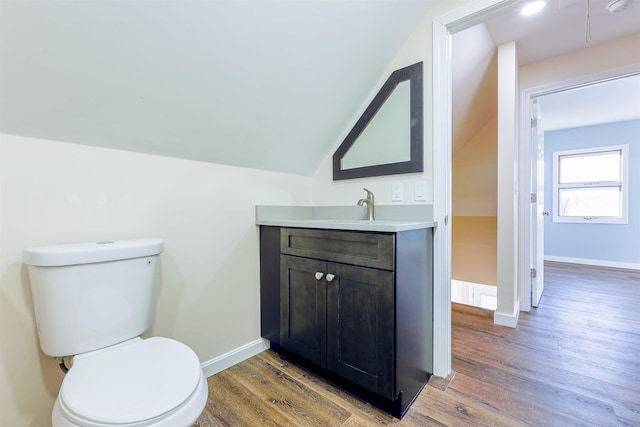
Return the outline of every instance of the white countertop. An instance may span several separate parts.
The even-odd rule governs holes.
[[[363,231],[388,232],[395,232],[435,227],[436,223],[433,221],[394,221],[376,220],[372,221],[364,220],[342,220],[338,219],[334,220],[320,219],[285,219],[281,220],[264,220],[255,222],[259,225],[287,227],[327,229]]]
[[[287,227],[344,230],[381,232],[396,232],[436,227],[437,223],[431,220],[420,220],[408,218],[395,220],[387,218],[371,221],[360,219],[354,219],[344,218],[346,212],[342,210],[325,210],[318,212],[318,208],[314,209],[306,207],[289,207],[283,210],[263,207],[257,207],[256,225]],[[331,218],[331,213],[336,213],[336,216],[343,218]],[[349,216],[357,216],[350,212]]]

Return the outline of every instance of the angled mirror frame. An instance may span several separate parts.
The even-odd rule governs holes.
[[[390,76],[334,154],[333,159],[333,180],[339,180],[419,172],[423,172],[423,135],[424,131],[423,118],[423,63],[420,62],[395,71]],[[410,134],[409,141],[400,141],[410,145],[410,159],[406,161],[379,164],[361,167],[347,168],[342,168],[342,160],[352,146],[357,143],[360,136],[371,122],[398,85],[406,80],[410,81],[410,115],[408,119],[410,126]]]

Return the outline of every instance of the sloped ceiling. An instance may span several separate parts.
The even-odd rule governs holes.
[[[480,24],[465,30],[454,34],[452,38],[452,152],[456,152],[469,141],[490,120],[497,116],[497,99],[498,95],[497,74],[497,62],[496,47],[485,25]]]
[[[323,1],[244,0],[216,1],[116,1],[110,0],[22,1],[2,0],[0,4],[0,132],[81,144],[106,147],[311,176],[379,80],[400,47],[429,7],[429,1],[394,0],[358,1],[327,0]]]

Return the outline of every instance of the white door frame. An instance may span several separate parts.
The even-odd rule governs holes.
[[[532,99],[541,96],[569,89],[585,86],[604,81],[640,73],[640,64],[622,67],[554,82],[526,89],[520,91],[520,118],[521,122],[520,129],[520,153],[530,153],[531,141],[530,125],[529,121],[531,112],[530,105]],[[530,225],[532,220],[529,207],[530,201],[528,196],[531,188],[531,157],[522,155],[519,160],[519,177],[520,185],[519,192],[521,196],[519,201],[521,230],[519,267],[521,292],[521,311],[530,311],[532,307],[531,294],[531,279],[529,274],[531,254],[531,240],[535,238],[530,231]],[[549,211],[553,207],[547,206],[545,210]]]
[[[450,226],[451,212],[451,171],[452,167],[451,152],[452,113],[451,34],[480,23],[484,18],[502,8],[515,3],[520,0],[476,0],[433,20],[433,57],[432,100],[433,186],[434,190],[433,217],[438,224],[434,232],[434,311],[433,315],[434,327],[433,343],[434,347],[433,364],[433,373],[438,376],[445,377],[451,372],[451,230]]]

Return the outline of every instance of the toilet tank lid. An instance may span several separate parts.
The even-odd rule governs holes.
[[[37,266],[62,266],[111,261],[156,255],[162,252],[164,245],[162,240],[158,238],[137,239],[68,244],[50,246],[32,247],[24,249],[22,259],[25,264]]]

